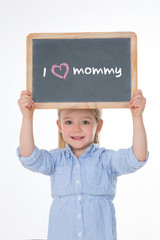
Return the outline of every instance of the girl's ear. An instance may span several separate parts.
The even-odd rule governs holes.
[[[62,133],[62,131],[61,124],[59,120],[56,121],[59,131]]]
[[[97,126],[96,133],[97,134],[101,131],[103,124],[103,120],[100,120],[100,121]]]

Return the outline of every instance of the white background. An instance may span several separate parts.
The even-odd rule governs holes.
[[[48,223],[48,215],[51,202],[49,177],[30,172],[21,166],[16,155],[16,149],[19,143],[19,133],[22,117],[17,104],[20,93],[26,87],[26,34],[37,32],[98,32],[133,31],[137,33],[138,39],[138,86],[143,92],[147,100],[147,104],[144,114],[144,120],[148,137],[148,142],[150,154],[149,162],[138,172],[120,177],[117,186],[117,194],[114,201],[116,209],[118,240],[149,240],[160,239],[159,215],[160,211],[159,177],[160,167],[159,151],[160,117],[159,111],[160,63],[160,0],[137,0],[133,1],[123,0],[79,0],[58,1],[52,0],[29,0],[25,1],[15,0],[0,0],[0,80],[1,84],[0,93],[1,114],[0,122],[0,239],[9,240],[46,239]],[[101,135],[101,146],[112,149],[127,148],[132,145],[132,119],[129,109],[103,109],[104,126]],[[57,147],[57,129],[56,124],[57,110],[36,110],[34,117],[34,127],[35,143],[39,148],[52,149]]]

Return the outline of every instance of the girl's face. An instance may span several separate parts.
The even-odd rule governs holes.
[[[74,154],[78,157],[80,157],[87,149],[93,142],[96,133],[100,132],[103,123],[102,119],[99,123],[97,123],[92,111],[92,110],[85,109],[71,110],[65,110],[65,109],[61,111],[61,119],[56,121],[58,122],[57,123],[59,130],[62,134],[64,140],[71,148]]]

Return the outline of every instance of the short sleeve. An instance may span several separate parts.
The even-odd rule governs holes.
[[[110,174],[116,177],[125,174],[132,173],[136,171],[142,167],[147,163],[149,155],[149,153],[148,151],[147,158],[143,161],[139,161],[136,157],[133,152],[133,148],[131,147],[127,149],[120,149],[117,151],[111,150],[107,150],[105,159],[103,161],[107,169]]]
[[[56,156],[54,155],[57,155],[45,150],[41,150],[35,146],[33,151],[31,155],[27,157],[22,157],[20,154],[20,149],[18,146],[17,151],[17,155],[22,165],[26,168],[34,172],[38,172],[47,175],[52,175],[54,171],[54,163]]]

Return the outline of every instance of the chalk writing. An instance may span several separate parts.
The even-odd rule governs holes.
[[[69,71],[69,67],[67,63],[62,63],[60,66],[56,65],[52,65],[51,71],[53,75],[56,75],[54,76],[58,77],[62,79],[66,79],[66,77]],[[60,71],[62,71],[62,67],[63,65],[66,69],[64,75],[61,75],[56,72],[56,68],[60,69]]]
[[[95,75],[115,75],[116,78],[120,78],[122,75],[122,68],[120,67],[110,67],[112,68],[104,67],[99,68],[95,67],[83,67],[85,68],[79,67],[73,67],[72,70],[72,74],[75,75]],[[66,79],[67,76],[69,72],[69,65],[67,63],[63,63],[59,65],[54,64],[51,68],[51,73],[55,76],[62,79]],[[43,72],[43,77],[46,77],[46,71],[47,71],[46,67],[44,67]],[[64,71],[65,68],[65,73]],[[63,70],[62,68],[63,66]]]
[[[77,68],[73,67],[73,73],[74,75],[79,74],[77,75],[83,74],[90,75],[88,74],[93,74],[93,75],[97,74],[97,75],[101,74],[105,75],[110,74],[108,75],[112,74],[116,76],[118,78],[122,76],[122,69],[117,67],[113,68],[105,68],[107,67],[99,68],[91,67],[81,68]]]
[[[43,76],[44,78],[46,75],[46,67],[44,67]]]

